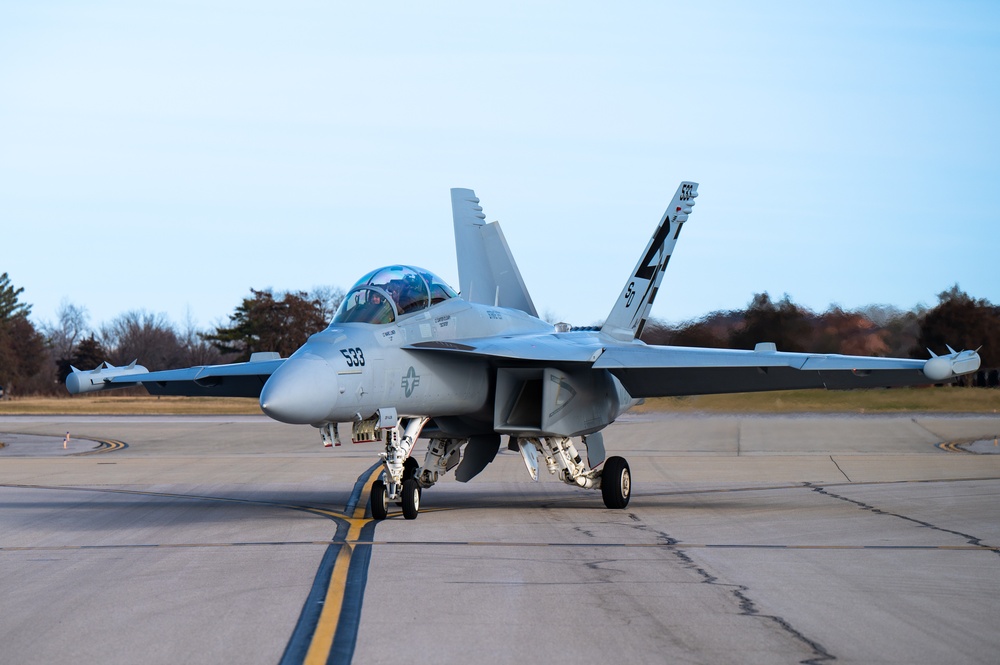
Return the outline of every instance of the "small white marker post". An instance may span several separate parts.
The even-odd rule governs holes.
[[[70,440],[70,432],[67,431],[63,442],[63,448],[66,449],[68,448],[68,444]]]

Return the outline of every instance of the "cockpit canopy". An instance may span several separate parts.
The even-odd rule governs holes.
[[[371,272],[360,279],[350,290],[340,306],[333,320],[333,324],[356,322],[361,323],[384,324],[394,322],[398,317],[420,311],[440,302],[457,297],[457,293],[442,280],[431,272],[416,267],[396,265],[381,268]]]

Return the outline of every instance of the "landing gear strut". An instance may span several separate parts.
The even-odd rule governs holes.
[[[462,446],[470,443],[469,439],[432,439],[428,448],[423,467],[411,456],[414,445],[429,418],[421,417],[398,419],[394,408],[379,410],[372,418],[357,422],[352,440],[383,441],[386,449],[380,454],[384,470],[372,485],[369,503],[372,519],[381,520],[387,518],[389,502],[400,504],[405,519],[414,520],[419,512],[422,489],[432,486],[440,476],[460,464]],[[568,436],[536,436],[516,439],[510,447],[518,450],[532,478],[537,481],[540,462],[544,462],[547,470],[567,484],[586,489],[600,489],[605,506],[610,509],[624,509],[629,503],[631,492],[631,472],[626,459],[616,456],[605,459],[603,440],[599,432],[582,438],[586,449],[586,460]],[[334,430],[324,433],[324,440],[334,438]]]
[[[539,456],[543,459],[549,472],[568,484],[589,489],[600,489],[605,506],[611,509],[623,509],[628,505],[631,487],[631,479],[629,466],[625,459],[615,456],[604,460],[604,446],[599,434],[595,434],[587,444],[588,460],[584,461],[569,437],[536,437],[517,439],[517,447],[532,478],[538,480]],[[590,467],[599,465],[603,460],[605,466],[600,470]]]
[[[370,502],[370,508],[373,519],[380,520],[387,518],[389,501],[401,503],[405,519],[415,519],[419,511],[421,487],[416,477],[419,469],[419,464],[409,456],[417,439],[429,417],[408,418],[403,426],[393,408],[380,410],[372,420],[377,422],[376,426],[377,434],[385,443],[385,450],[381,455],[384,469],[379,479],[372,483]]]

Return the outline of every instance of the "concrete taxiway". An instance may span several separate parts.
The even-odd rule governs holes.
[[[372,444],[322,449],[316,429],[275,424],[262,417],[0,417],[0,497],[0,663],[92,662],[115,663],[437,662],[930,663],[994,663],[1000,647],[1000,453],[1000,417],[960,416],[721,416],[640,414],[626,417],[604,433],[608,453],[626,456],[633,470],[634,494],[626,511],[606,510],[598,493],[573,489],[547,477],[531,483],[517,454],[502,450],[496,461],[469,485],[448,479],[425,492],[419,519],[371,522],[364,508],[378,450]],[[67,430],[78,449],[62,448]]]

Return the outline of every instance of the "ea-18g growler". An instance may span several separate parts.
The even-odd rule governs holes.
[[[493,461],[506,435],[508,447],[519,451],[529,475],[536,481],[542,466],[568,484],[585,489],[599,489],[607,508],[625,508],[631,495],[630,467],[623,457],[606,457],[601,431],[645,397],[810,388],[848,389],[944,382],[978,369],[981,360],[976,351],[954,352],[924,360],[781,352],[765,341],[751,351],[647,345],[638,340],[681,231],[688,220],[698,194],[698,183],[682,182],[601,327],[582,329],[540,320],[498,223],[487,223],[472,189],[451,190],[460,287],[459,293],[427,269],[401,264],[376,269],[361,278],[349,291],[328,328],[314,335],[287,359],[272,353],[255,353],[248,362],[151,372],[134,363],[125,368],[105,364],[92,371],[73,370],[66,382],[71,394],[142,384],[152,395],[255,396],[266,415],[284,423],[314,425],[327,445],[340,445],[339,423],[351,423],[353,442],[378,442],[383,472],[372,487],[370,509],[374,519],[385,519],[391,502],[399,503],[407,520],[417,517],[422,492],[454,468],[457,481],[468,482]],[[428,440],[422,461],[411,455],[419,438]]]

